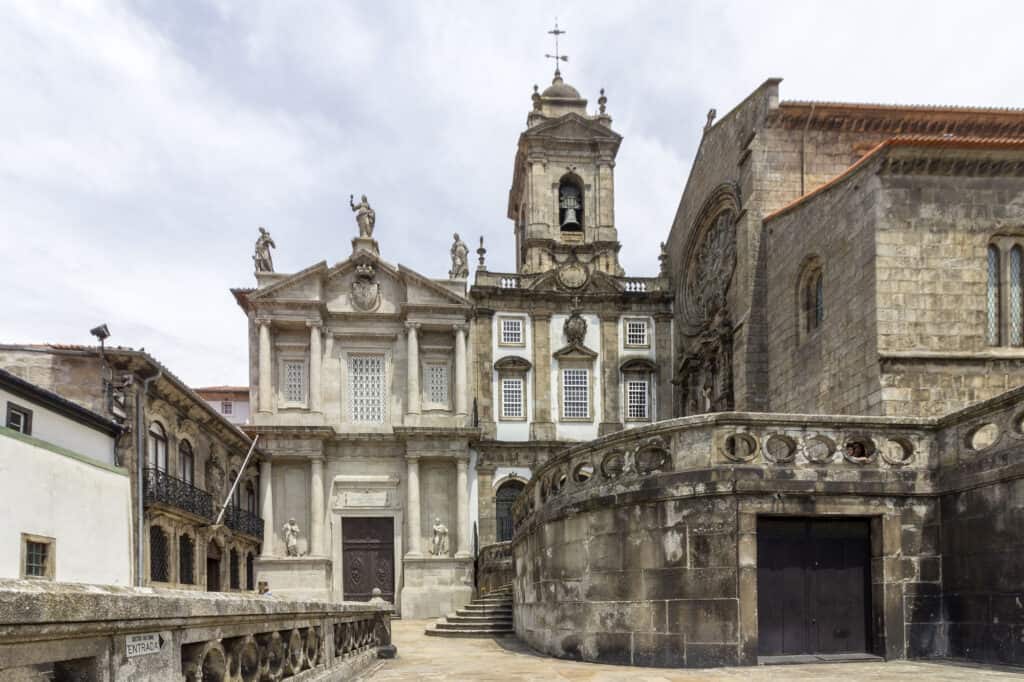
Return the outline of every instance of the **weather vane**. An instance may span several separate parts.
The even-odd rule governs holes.
[[[561,76],[558,61],[567,62],[568,60],[568,56],[559,54],[559,36],[563,35],[567,32],[559,29],[556,16],[554,29],[547,32],[554,36],[555,46],[555,54],[546,54],[544,57],[555,60],[556,65],[555,74],[556,77]]]

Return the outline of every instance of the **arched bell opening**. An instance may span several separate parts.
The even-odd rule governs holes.
[[[582,232],[584,223],[584,199],[583,184],[578,177],[573,174],[566,174],[559,182],[559,224],[561,232]]]

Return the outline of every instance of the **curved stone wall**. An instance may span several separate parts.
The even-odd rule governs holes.
[[[633,665],[700,667],[757,663],[757,518],[764,515],[865,517],[871,519],[871,651],[892,658],[907,657],[910,644],[904,634],[914,615],[904,613],[904,594],[939,591],[936,483],[938,422],[931,420],[724,413],[678,419],[621,432],[564,451],[537,472],[516,504],[514,611],[516,634],[535,649],[557,657]]]

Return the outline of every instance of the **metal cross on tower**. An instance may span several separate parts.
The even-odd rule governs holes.
[[[567,32],[559,29],[556,17],[554,29],[547,32],[554,36],[555,46],[555,54],[546,54],[544,57],[555,60],[556,65],[555,74],[556,78],[560,76],[559,61],[564,62],[568,62],[568,56],[559,54],[559,36],[563,35]]]

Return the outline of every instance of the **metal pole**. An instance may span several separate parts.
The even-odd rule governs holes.
[[[248,464],[256,446],[259,437],[258,433],[254,438],[246,457],[233,483],[221,508],[214,525],[220,525],[228,505]]]

